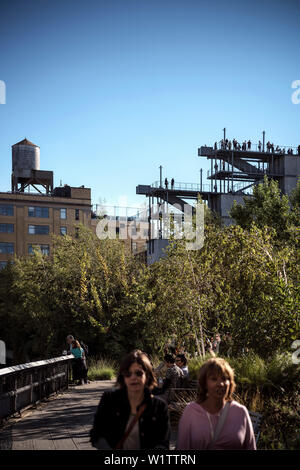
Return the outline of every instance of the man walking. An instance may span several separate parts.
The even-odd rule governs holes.
[[[182,369],[175,364],[175,360],[174,356],[170,354],[166,354],[164,358],[165,364],[166,362],[167,369],[163,385],[163,391],[165,400],[169,403],[171,402],[174,395],[173,388],[177,388],[179,382],[183,379],[184,375]]]

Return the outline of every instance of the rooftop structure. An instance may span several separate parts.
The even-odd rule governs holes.
[[[25,138],[25,139],[12,146],[12,165],[11,188],[12,192],[18,192],[22,193],[31,186],[38,192],[42,194],[42,187],[48,195],[53,189],[53,172],[40,170],[40,148],[36,145]]]
[[[253,186],[262,182],[265,176],[277,180],[281,191],[285,194],[289,194],[296,187],[300,172],[300,145],[296,148],[274,145],[268,141],[265,146],[265,133],[263,133],[263,141],[256,144],[246,141],[241,144],[234,139],[230,142],[226,137],[224,128],[224,139],[211,146],[201,146],[198,150],[198,156],[210,160],[211,168],[207,173],[208,183],[203,184],[203,169],[200,170],[200,184],[192,183],[179,183],[165,179],[164,184],[160,174],[160,181],[150,185],[137,185],[136,194],[145,195],[149,200],[149,228],[151,223],[151,218],[156,216],[151,209],[156,199],[158,205],[172,205],[183,212],[185,207],[198,199],[198,197],[207,202],[209,208],[220,216],[223,222],[227,225],[231,223],[229,212],[235,199],[239,203],[244,203],[243,197],[247,195],[251,197]],[[152,255],[150,246],[154,247],[160,243],[151,244],[151,235],[148,245],[148,254]],[[166,245],[160,230],[161,246]],[[156,255],[151,257],[156,260]]]
[[[77,236],[79,223],[91,227],[91,188],[64,186],[53,189],[53,171],[40,171],[40,148],[35,144],[25,139],[12,146],[12,183],[11,192],[0,192],[0,270],[15,256],[25,256],[33,252],[34,247],[39,247],[43,254],[51,256],[52,248],[52,235],[66,235]]]

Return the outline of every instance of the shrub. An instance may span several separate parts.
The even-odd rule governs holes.
[[[196,357],[189,360],[188,363],[189,374],[190,380],[197,380],[198,376],[198,373],[200,368],[205,361],[211,358],[211,357],[209,354],[204,357],[205,358],[200,357]]]
[[[293,363],[291,359],[291,353],[284,353],[282,354],[277,354],[273,357],[267,362],[267,371],[269,380],[274,384],[278,390],[284,393],[288,391],[295,390],[299,389],[300,379],[300,366]]]
[[[116,376],[116,364],[114,360],[103,358],[97,359],[91,359],[88,365],[88,376],[89,380],[113,380]]]
[[[253,353],[249,353],[248,355],[235,358],[231,358],[227,359],[231,366],[234,370],[235,374],[236,384],[240,386],[247,389],[253,389],[262,388],[266,386],[267,384],[270,385],[268,376],[267,375],[267,370],[265,360]]]

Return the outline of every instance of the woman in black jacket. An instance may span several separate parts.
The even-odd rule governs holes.
[[[159,398],[151,395],[151,390],[157,385],[152,366],[147,355],[139,350],[135,350],[126,356],[121,364],[117,380],[118,389],[104,392],[95,415],[93,428],[90,433],[91,442],[94,447],[105,449],[153,449],[158,448],[169,449],[170,429],[170,423],[167,404]]]

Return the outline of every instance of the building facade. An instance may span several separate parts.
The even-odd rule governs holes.
[[[32,254],[35,247],[39,248],[44,255],[51,256],[53,245],[52,235],[68,235],[76,238],[80,224],[89,228],[98,235],[97,228],[100,218],[91,203],[91,188],[79,187],[73,187],[66,185],[53,188],[53,172],[40,170],[40,147],[25,138],[12,146],[12,161],[11,192],[0,192],[0,269],[6,266],[9,260],[13,260],[15,256],[20,257]],[[130,252],[137,255],[146,251],[147,226],[140,228],[142,221],[138,215],[122,217],[115,215],[113,216],[105,215],[106,220],[115,228],[115,238],[123,242]]]
[[[8,261],[13,259],[15,255],[19,257],[28,255],[32,253],[35,246],[39,247],[44,255],[51,255],[53,243],[51,235],[68,235],[76,237],[79,223],[91,228],[91,192],[90,188],[65,186],[57,188],[50,194],[16,192],[0,193],[0,268],[4,267]]]

